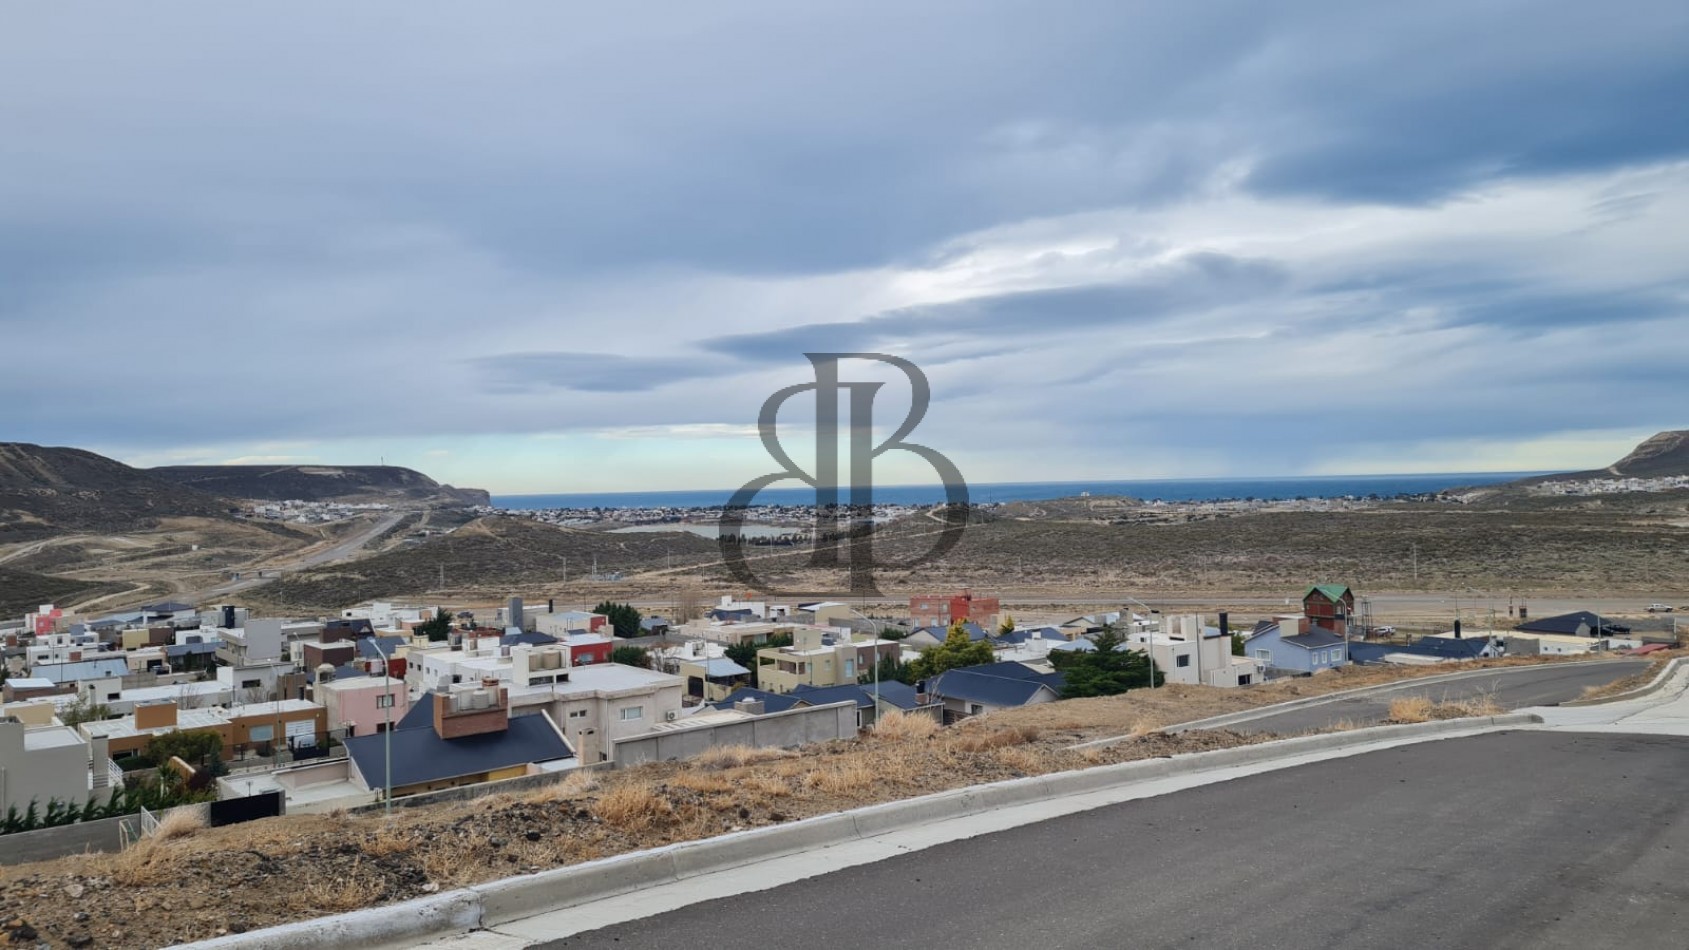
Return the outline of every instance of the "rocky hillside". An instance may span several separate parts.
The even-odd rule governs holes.
[[[1645,440],[1623,458],[1613,464],[1601,469],[1532,477],[1508,484],[1523,486],[1547,482],[1621,477],[1634,478],[1653,478],[1689,475],[1689,430],[1672,430],[1661,432]]]
[[[297,500],[318,502],[385,503],[409,506],[462,506],[491,504],[487,491],[476,489],[460,489],[438,483],[415,470],[393,466],[297,466],[230,465],[226,466],[168,466],[147,470],[153,475],[170,482],[230,498],[267,501]]]
[[[98,454],[74,448],[47,447],[26,443],[0,443],[0,543],[25,540],[67,531],[133,530],[151,525],[163,517],[228,517],[231,504],[223,498],[160,478]]]

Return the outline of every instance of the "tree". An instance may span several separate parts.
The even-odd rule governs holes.
[[[614,648],[610,656],[611,662],[619,664],[643,668],[649,668],[649,653],[646,649],[636,646],[621,646]]]
[[[893,681],[912,684],[915,679],[910,670],[910,665],[903,662],[898,654],[889,654],[881,657],[878,663],[878,681],[883,682]],[[875,680],[875,672],[871,669],[859,676],[859,684],[872,684]]]
[[[926,651],[909,666],[908,674],[916,680],[928,679],[950,669],[991,663],[996,656],[989,642],[971,640],[962,622],[958,621],[950,626],[944,643]]]
[[[594,613],[602,614],[608,618],[617,637],[630,638],[639,636],[641,631],[640,624],[642,617],[639,611],[630,604],[604,601],[594,608]]]
[[[1244,635],[1239,633],[1233,633],[1231,636],[1231,653],[1235,656],[1242,656],[1246,655],[1245,641],[1246,639]]]
[[[725,652],[726,657],[741,666],[752,671],[752,687],[758,686],[757,679],[758,664],[756,655],[759,650],[789,646],[793,644],[793,637],[789,634],[772,634],[763,643],[739,643],[728,646]]]
[[[997,630],[999,637],[1013,632],[1015,628],[1015,622],[1012,615],[1005,613],[1002,617]]]
[[[1091,652],[1053,651],[1050,655],[1051,662],[1064,676],[1063,699],[1115,695],[1150,684],[1150,662],[1146,653],[1124,649],[1124,640],[1112,626],[1106,626],[1091,639],[1097,648]],[[1157,686],[1164,681],[1164,675],[1158,669],[1154,675]]]
[[[448,639],[453,627],[453,617],[444,607],[436,607],[432,618],[419,624],[415,628],[416,633],[426,636],[430,642],[441,642]]]
[[[107,719],[112,717],[112,713],[109,707],[103,704],[90,704],[85,695],[79,695],[59,716],[64,725],[74,727],[82,723]]]
[[[146,746],[145,756],[164,774],[169,771],[164,768],[172,756],[177,757],[196,769],[215,775],[221,766],[222,739],[217,733],[209,731],[183,731],[178,729],[153,736]]]

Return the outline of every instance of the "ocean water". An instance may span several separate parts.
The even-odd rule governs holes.
[[[1206,478],[969,484],[969,498],[974,503],[1046,500],[1080,495],[1125,495],[1146,500],[1195,501],[1252,498],[1269,500],[1378,495],[1384,497],[1503,482],[1544,473],[1540,472],[1463,473],[1256,478]],[[494,507],[526,510],[552,508],[709,508],[727,503],[734,489],[502,495],[492,497]],[[933,504],[944,500],[943,487],[934,485],[874,486],[874,501],[892,504]],[[756,504],[813,505],[813,490],[801,487],[771,487],[758,495]]]

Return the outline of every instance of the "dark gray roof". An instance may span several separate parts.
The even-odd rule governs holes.
[[[401,730],[422,727],[432,728],[434,713],[434,703],[438,694],[429,691],[415,701],[396,727]]]
[[[388,636],[386,637],[375,637],[361,638],[356,641],[359,656],[370,659],[381,659],[383,654],[390,658],[397,647],[407,644],[410,639],[400,636]],[[380,652],[375,648],[378,643],[380,647]]]
[[[807,684],[801,684],[793,688],[792,696],[808,706],[819,706],[842,702],[854,702],[858,707],[871,708],[873,704],[871,688],[855,684],[848,684],[826,687],[818,687]]]
[[[344,745],[370,789],[386,785],[386,742],[391,736],[392,785],[405,786],[444,780],[527,764],[567,758],[574,754],[565,740],[542,714],[510,719],[506,730],[448,740],[440,738],[431,727],[399,728],[391,733],[347,738]]]
[[[541,646],[555,644],[559,642],[558,638],[547,634],[535,632],[525,632],[518,634],[505,634],[500,637],[500,646],[524,645]]]
[[[1630,632],[1630,627],[1587,611],[1579,611],[1571,613],[1543,618],[1519,624],[1518,629],[1522,631],[1554,634],[1577,635],[1580,624],[1588,626],[1592,631],[1599,627],[1600,635],[1606,636],[1626,634]]]
[[[164,650],[167,657],[174,658],[191,655],[215,654],[218,643],[197,642],[178,645],[165,645]]]
[[[780,712],[799,706],[799,698],[791,694],[780,694],[747,687],[741,687],[730,694],[725,700],[710,704],[714,708],[721,710],[731,710],[736,702],[743,700],[761,700],[765,705],[765,712]]]
[[[172,613],[188,611],[193,609],[192,605],[170,601],[153,604],[144,605],[141,609],[149,613]]]
[[[984,672],[987,667],[969,667],[948,670],[929,682],[928,691],[934,695],[1000,707],[1015,707],[1025,705],[1042,691],[1049,690],[1058,699],[1063,680],[1061,673],[1043,674],[1030,679]],[[1005,664],[992,664],[988,666],[1001,666]]]
[[[920,708],[921,704],[917,700],[917,692],[912,685],[893,680],[882,680],[878,685],[881,701],[894,705],[902,709],[909,710]],[[871,696],[874,689],[873,684],[868,684],[863,687]]]
[[[1295,645],[1307,649],[1317,649],[1333,646],[1345,642],[1343,637],[1331,631],[1318,627],[1311,627],[1308,633],[1295,636],[1282,638],[1283,643]]]

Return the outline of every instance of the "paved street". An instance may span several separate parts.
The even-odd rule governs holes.
[[[1406,746],[1223,782],[1029,825],[559,940],[546,946],[573,947],[845,950],[866,947],[1025,948],[1232,947],[1266,950],[1312,948],[1682,948],[1689,944],[1689,880],[1680,873],[1689,842],[1689,737],[1512,732]]]
[[[1555,705],[1581,697],[1587,687],[1602,685],[1647,669],[1648,660],[1611,660],[1598,665],[1528,667],[1498,670],[1491,674],[1432,684],[1410,684],[1261,718],[1225,727],[1246,732],[1301,733],[1346,721],[1358,725],[1373,725],[1386,719],[1391,701],[1404,696],[1425,696],[1434,701],[1466,699],[1488,696],[1505,709]]]

